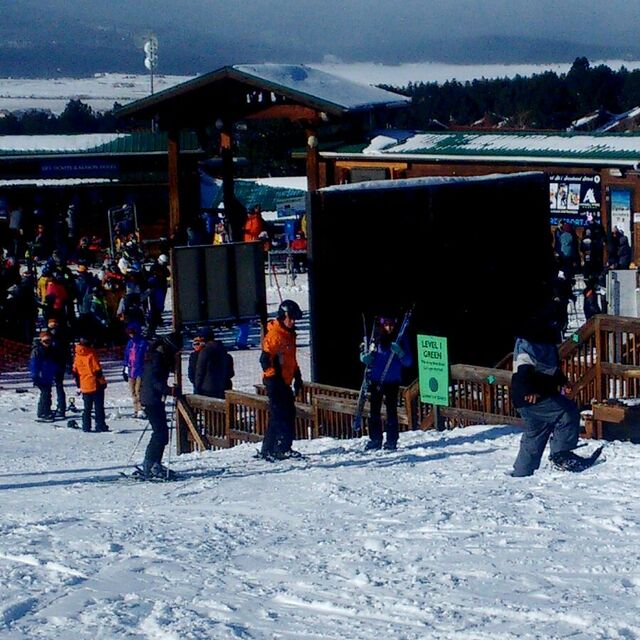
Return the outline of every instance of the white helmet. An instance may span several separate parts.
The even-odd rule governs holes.
[[[161,254],[158,258],[158,263],[164,265],[168,264],[169,260],[168,256],[165,254]]]

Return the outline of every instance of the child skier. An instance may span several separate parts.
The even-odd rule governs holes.
[[[130,323],[126,329],[129,339],[125,347],[124,358],[123,378],[128,383],[133,402],[134,412],[134,417],[143,419],[145,416],[140,400],[140,391],[145,359],[149,344],[142,334],[140,325],[136,323]]]
[[[82,393],[84,406],[82,425],[83,431],[87,432],[91,431],[91,417],[92,409],[95,410],[95,432],[105,432],[109,430],[105,422],[104,395],[107,383],[103,375],[102,368],[95,350],[92,346],[91,338],[81,337],[75,348],[75,355],[72,370],[77,386]]]
[[[34,386],[38,388],[40,393],[37,411],[37,418],[42,421],[53,421],[55,416],[51,410],[52,394],[52,387],[58,374],[59,364],[52,345],[53,341],[52,335],[45,330],[40,333],[38,342],[33,348],[31,355],[29,366],[31,376]]]

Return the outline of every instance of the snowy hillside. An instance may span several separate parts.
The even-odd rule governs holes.
[[[253,444],[222,451],[171,457],[170,463],[185,479],[169,484],[138,483],[119,478],[129,458],[140,462],[150,433],[131,456],[146,424],[130,417],[130,402],[116,362],[108,367],[107,410],[111,433],[96,434],[34,422],[36,393],[17,375],[0,379],[0,430],[4,439],[0,465],[0,638],[9,640],[196,639],[411,639],[634,638],[640,636],[635,606],[640,595],[640,489],[638,485],[639,446],[617,443],[607,446],[604,461],[582,474],[562,473],[545,466],[531,478],[517,480],[504,475],[515,457],[519,434],[515,428],[499,426],[479,426],[450,431],[402,434],[397,452],[362,453],[362,440],[337,441],[326,439],[296,442],[306,460],[271,463],[255,460]],[[236,387],[247,390],[259,380],[258,351],[236,352]],[[300,339],[304,376],[308,376],[308,326],[304,317]],[[283,286],[283,295],[305,303],[306,289],[302,278],[296,286]],[[276,309],[277,291],[269,287],[270,311]]]

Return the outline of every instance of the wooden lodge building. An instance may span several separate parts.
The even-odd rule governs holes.
[[[629,237],[636,264],[640,259],[640,135],[635,134],[520,132],[420,132],[390,130],[381,132],[365,144],[344,146],[320,152],[320,187],[364,181],[430,177],[472,176],[529,171],[542,171],[548,176],[550,184],[549,205],[551,227],[563,221],[571,222],[580,231],[591,217],[601,222],[608,233],[617,225]],[[491,203],[478,203],[479,215],[491,215]],[[513,202],[513,214],[518,216],[518,201]]]

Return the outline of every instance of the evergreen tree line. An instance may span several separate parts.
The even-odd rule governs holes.
[[[404,87],[382,87],[412,97],[411,108],[397,112],[393,123],[396,127],[412,129],[427,129],[436,121],[448,125],[452,123],[468,125],[480,119],[487,113],[508,119],[508,126],[512,128],[551,129],[564,130],[575,120],[600,108],[615,113],[622,113],[640,104],[640,70],[630,71],[623,67],[617,72],[604,65],[592,67],[587,58],[581,57],[576,59],[568,73],[559,75],[550,71],[528,77],[516,76],[512,78],[480,79],[465,82],[451,81],[440,84],[433,82],[411,83]]]

